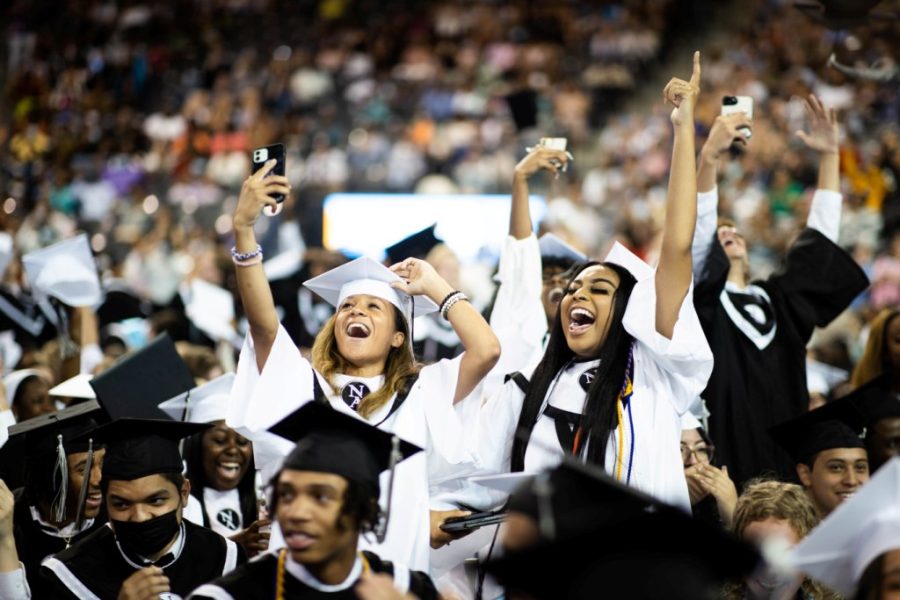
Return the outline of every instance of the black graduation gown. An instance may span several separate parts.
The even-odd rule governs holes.
[[[224,576],[209,583],[224,591],[235,600],[272,600],[276,598],[276,578],[278,567],[278,554],[267,553]],[[311,587],[294,577],[285,568],[284,579],[284,597],[294,600],[320,599],[341,600],[359,600],[353,587],[337,592],[324,592]],[[409,591],[421,600],[438,599],[437,591],[427,574],[417,571],[410,571]],[[390,562],[381,560],[377,555],[367,551],[362,551],[373,573],[383,573],[393,576],[394,568]],[[221,593],[216,597],[204,594],[201,589],[198,593],[192,594],[191,599],[207,599],[218,600],[222,597]]]
[[[13,330],[16,343],[22,347],[24,352],[39,348],[45,343],[55,337],[56,329],[37,304],[31,297],[25,294],[15,294],[4,288],[0,288],[0,331]],[[12,403],[13,398],[9,398],[8,402]],[[12,368],[16,365],[6,365]]]
[[[14,537],[19,560],[24,565],[27,579],[34,599],[46,598],[50,591],[48,583],[40,574],[41,561],[45,558],[62,552],[67,546],[66,540],[48,533],[44,526],[33,519],[28,502],[24,497],[24,491],[21,487],[14,492],[15,507],[13,517]],[[101,513],[86,530],[72,537],[69,541],[70,546],[75,544],[103,526],[107,520],[105,514],[102,510]]]
[[[788,251],[784,264],[766,280],[753,283],[764,290],[772,302],[755,302],[750,294],[736,294],[725,291],[729,261],[720,243],[714,239],[706,265],[694,292],[695,307],[715,358],[713,371],[703,396],[711,413],[709,431],[719,456],[716,461],[727,466],[731,477],[739,487],[749,478],[767,474],[790,479],[795,477],[795,463],[767,434],[768,427],[808,411],[809,398],[805,371],[806,346],[815,326],[824,326],[841,313],[868,284],[865,274],[849,255],[817,230],[808,228],[803,231]],[[762,323],[753,316],[765,316]],[[739,315],[733,320],[728,313]],[[743,331],[735,321],[743,323]]]
[[[63,581],[59,574],[46,565],[40,570],[49,583],[50,591],[40,598],[55,599],[83,599],[83,595],[74,590],[79,583],[101,600],[116,600],[123,582],[137,570],[125,560],[118,549],[113,532],[109,527],[103,527],[55,557],[67,570],[63,576],[75,578],[75,585]],[[236,553],[238,565],[245,559],[241,549],[213,531],[183,520],[186,538],[183,549],[177,560],[162,569],[170,582],[171,593],[186,597],[189,592],[203,583],[221,576],[225,571],[229,552],[227,546],[232,545],[231,555]]]

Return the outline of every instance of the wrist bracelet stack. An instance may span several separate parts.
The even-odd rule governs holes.
[[[243,253],[237,252],[236,247],[231,247],[231,254],[234,264],[241,267],[247,267],[261,264],[263,259],[263,254],[261,246],[258,243],[256,248],[254,251]]]
[[[442,302],[440,306],[440,315],[446,320],[448,320],[448,314],[451,308],[457,303],[461,301],[468,301],[468,297],[461,291],[452,291]]]

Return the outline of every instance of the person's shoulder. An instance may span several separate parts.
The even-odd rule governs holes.
[[[219,588],[234,598],[246,599],[255,598],[272,598],[271,584],[274,580],[274,574],[277,568],[277,556],[271,553],[266,553],[247,563],[243,564],[226,574],[194,590],[190,597],[207,598],[217,598],[214,588]]]

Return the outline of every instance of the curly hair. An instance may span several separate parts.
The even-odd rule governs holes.
[[[735,508],[731,530],[736,537],[742,538],[745,530],[750,524],[771,518],[788,521],[791,527],[801,540],[819,523],[819,518],[811,501],[800,485],[770,480],[754,479],[748,482],[738,500]],[[813,598],[823,600],[840,600],[840,595],[806,577],[800,585],[804,598]],[[729,583],[722,589],[722,598],[731,599],[746,598],[746,583]]]
[[[888,363],[890,359],[887,350],[887,332],[894,319],[900,315],[900,310],[894,309],[884,309],[872,319],[869,325],[869,336],[862,356],[853,371],[851,378],[851,385],[854,389],[878,377],[886,372],[890,372],[892,368],[900,368],[900,365],[892,365]]]
[[[416,362],[411,347],[405,318],[395,306],[391,305],[394,309],[394,315],[397,331],[402,332],[406,341],[398,347],[391,347],[385,363],[384,373],[385,379],[384,384],[380,389],[365,396],[361,402],[358,411],[361,416],[368,417],[380,408],[402,389],[408,378],[414,375],[420,370],[422,365]],[[333,380],[334,375],[347,371],[349,363],[339,352],[334,334],[336,315],[332,315],[316,337],[312,349],[312,364],[315,370],[322,374],[328,382],[335,394],[340,392]]]
[[[751,480],[745,487],[735,506],[732,528],[732,533],[741,538],[744,531],[749,524],[771,518],[788,521],[799,538],[805,537],[820,521],[813,505],[804,489],[800,485],[770,480]]]

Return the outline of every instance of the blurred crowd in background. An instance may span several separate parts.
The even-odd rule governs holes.
[[[697,114],[701,139],[719,111],[722,95],[748,95],[755,99],[753,137],[747,152],[730,160],[720,183],[721,213],[732,216],[748,240],[756,277],[773,269],[804,221],[816,179],[816,161],[793,136],[803,125],[803,98],[813,92],[841,113],[844,208],[840,243],[854,254],[873,282],[870,291],[813,343],[817,358],[847,371],[861,354],[867,321],[880,309],[900,303],[900,95],[896,82],[851,80],[825,64],[832,52],[845,64],[867,65],[882,57],[900,55],[900,22],[873,22],[841,34],[828,31],[783,0],[731,3],[659,0],[577,1],[224,0],[148,3],[136,0],[66,3],[11,0],[6,4],[0,74],[4,86],[0,117],[0,228],[13,237],[15,254],[5,272],[4,287],[16,289],[22,278],[17,256],[86,230],[105,279],[129,289],[160,322],[185,283],[197,278],[231,290],[230,217],[242,182],[250,171],[250,149],[281,141],[287,146],[287,172],[295,193],[261,237],[267,257],[305,253],[308,261],[330,266],[343,258],[322,250],[322,199],[334,191],[509,193],[515,162],[542,136],[567,137],[575,162],[561,178],[534,181],[533,191],[547,198],[550,212],[540,227],[597,256],[617,238],[652,263],[662,222],[672,131],[655,80],[686,33],[696,36],[703,55],[704,88]]]

